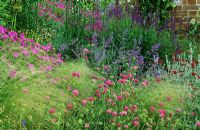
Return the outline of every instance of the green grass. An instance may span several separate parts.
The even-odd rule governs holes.
[[[57,111],[64,112],[66,107],[66,103],[72,100],[72,97],[70,96],[71,92],[66,89],[68,85],[69,86],[80,91],[79,98],[91,95],[92,90],[98,85],[92,82],[91,75],[98,75],[90,69],[84,62],[85,61],[80,61],[64,63],[60,65],[54,66],[52,71],[46,72],[40,69],[40,66],[44,66],[51,65],[50,62],[46,62],[38,60],[35,55],[30,55],[29,57],[21,56],[15,59],[12,54],[15,50],[20,52],[19,46],[7,45],[4,48],[4,52],[0,59],[0,63],[1,67],[0,74],[2,93],[1,97],[3,106],[2,109],[4,129],[14,128],[13,129],[21,127],[21,120],[28,120],[33,126],[37,124],[38,125],[46,120],[43,120],[51,107],[55,107]],[[72,72],[81,72],[81,78],[72,78]],[[10,78],[9,74],[11,70],[16,70],[17,74],[15,78]],[[30,70],[27,66],[28,62],[34,64],[34,69]],[[23,92],[25,88],[29,91],[27,93]],[[50,100],[45,99],[46,96],[50,96]],[[47,78],[48,75],[51,78]]]

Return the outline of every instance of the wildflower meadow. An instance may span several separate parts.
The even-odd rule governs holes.
[[[118,130],[200,130],[200,24],[198,20],[200,14],[195,17],[188,20],[187,25],[184,29],[177,28],[184,23],[177,20],[169,13],[177,7],[173,0],[154,0],[155,3],[147,2],[143,0],[121,0],[0,0],[0,89],[1,101],[0,114],[0,130]]]

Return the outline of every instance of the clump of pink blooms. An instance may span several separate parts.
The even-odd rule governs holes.
[[[13,45],[16,44],[16,46],[19,46],[19,50],[17,51],[12,52],[15,59],[19,58],[22,56],[29,57],[31,54],[37,56],[39,60],[44,61],[49,61],[51,65],[48,65],[45,70],[48,71],[52,70],[53,65],[57,65],[62,63],[63,61],[60,54],[57,54],[55,57],[54,55],[50,56],[50,54],[48,55],[42,55],[46,52],[49,52],[53,50],[53,48],[51,44],[46,45],[42,45],[38,43],[37,43],[32,39],[26,38],[24,34],[23,33],[19,35],[18,36],[17,32],[7,30],[7,29],[0,25],[0,40],[3,40],[5,44],[12,46]],[[16,71],[14,70],[12,70],[8,76],[12,78],[16,76]],[[28,68],[32,69],[34,65],[30,64],[29,63]],[[12,44],[11,43],[12,41]]]

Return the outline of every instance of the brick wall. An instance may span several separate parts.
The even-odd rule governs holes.
[[[195,19],[199,24],[200,22],[200,0],[180,0],[180,3],[178,3],[176,8],[175,9],[171,11],[171,16],[174,16],[176,21],[178,21],[182,20],[183,22],[184,23],[180,26],[177,22],[177,24],[176,28],[181,29],[185,29],[187,25],[187,22],[191,20],[192,18],[196,18]]]
[[[177,7],[173,10],[170,12],[171,16],[174,16],[175,20],[177,21],[176,26],[177,29],[186,29],[187,27],[188,20],[189,22],[192,18],[196,18],[195,19],[199,24],[200,22],[200,0],[175,0],[173,1],[177,2]],[[138,3],[139,0],[135,0],[135,4],[138,5],[139,1]],[[182,21],[182,25],[179,24],[179,21]]]

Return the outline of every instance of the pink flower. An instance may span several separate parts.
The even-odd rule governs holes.
[[[119,78],[118,83],[125,84],[126,84],[126,81],[128,80],[124,79],[120,79]]]
[[[108,66],[104,66],[104,68],[103,66],[104,70],[108,70]]]
[[[50,65],[46,67],[46,71],[51,71],[52,69],[52,65],[51,67]]]
[[[25,50],[21,53],[23,53],[23,55],[27,57],[28,55],[29,57],[29,52],[26,50]]]
[[[121,124],[119,123],[116,124],[117,127],[121,127]]]
[[[72,108],[73,110],[73,106],[70,102],[68,105],[67,103],[67,109],[71,110]]]
[[[117,100],[120,101],[122,101],[123,97],[122,99],[122,96],[117,96]]]
[[[34,65],[32,64],[28,64],[28,68],[31,69],[33,69]]]
[[[39,50],[35,48],[31,49],[33,54],[34,54],[34,55],[39,53]]]
[[[192,116],[195,116],[197,114],[194,112],[192,112]]]
[[[139,121],[135,120],[132,122],[132,125],[136,127],[139,126]]]
[[[94,100],[94,98],[92,97],[88,97],[88,101],[93,102]]]
[[[85,54],[88,54],[90,51],[86,48],[83,49],[83,50]]]
[[[72,72],[72,76],[75,77],[80,78],[80,72]]]
[[[23,91],[26,95],[28,93],[28,89],[26,88],[24,88]]]
[[[111,114],[113,112],[109,109],[107,110],[106,111],[107,114]]]
[[[142,86],[146,86],[145,87],[147,86],[146,82],[142,82]]]
[[[133,66],[133,69],[136,70],[138,69],[138,66]]]
[[[164,118],[166,114],[166,111],[162,109],[160,110],[159,111],[161,119],[162,118]]]
[[[129,128],[128,125],[124,125],[124,128],[127,129]]]
[[[55,108],[51,108],[49,111],[50,114],[54,114],[56,112]]]
[[[167,98],[166,98],[169,103],[172,99],[172,97],[171,96],[167,96]]]
[[[112,86],[113,84],[114,83],[110,80],[107,80],[106,83],[106,85]]]
[[[196,127],[199,128],[200,128],[200,122],[196,122]]]
[[[176,112],[180,113],[181,111],[181,109],[179,108],[175,110],[177,111]]]
[[[120,114],[121,116],[126,115],[127,115],[127,112],[125,111],[124,111],[120,112]]]
[[[124,106],[124,109],[122,110],[127,111],[129,110],[129,107],[128,106]]]
[[[86,100],[83,100],[81,101],[83,106],[86,106],[87,102]]]
[[[159,104],[160,107],[163,107],[164,105],[163,101],[162,103],[161,101]]]
[[[133,111],[137,110],[138,106],[137,108],[137,105],[133,105],[131,108],[131,111],[135,112]]]
[[[134,79],[134,82],[137,83],[140,81],[138,79]]]
[[[112,114],[112,116],[115,116],[113,117],[117,116],[117,112],[115,111],[113,111]]]
[[[10,71],[9,77],[11,78],[16,77],[16,72],[17,74],[16,70],[11,70],[13,71]]]
[[[106,88],[108,87],[104,88],[103,93],[104,94],[107,92],[108,88]]]
[[[19,57],[19,53],[18,52],[14,52],[13,54],[14,58],[18,58]]]
[[[151,106],[150,109],[152,112],[155,111],[155,107],[153,106]]]
[[[78,96],[79,93],[78,90],[73,90],[72,92],[74,96]]]

